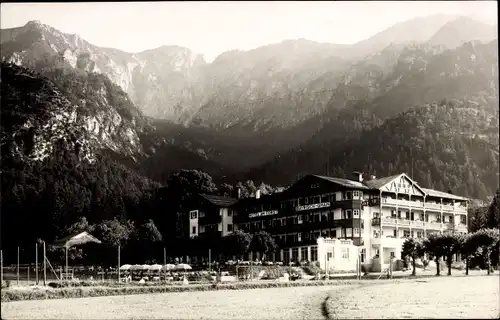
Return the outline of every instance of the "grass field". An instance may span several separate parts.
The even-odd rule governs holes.
[[[500,314],[500,277],[497,275],[487,276],[452,277],[444,276],[411,282],[403,282],[397,285],[387,284],[359,287],[353,290],[331,293],[327,303],[327,311],[331,318],[349,319],[356,318],[418,318],[422,319],[429,318],[498,318]]]
[[[2,304],[2,319],[170,319],[305,319],[322,319],[322,305],[329,292],[333,290],[345,290],[346,286],[328,287],[302,287],[241,290],[237,291],[231,290],[204,292],[191,292],[156,294],[150,294],[88,298],[8,302]]]
[[[374,280],[359,284],[317,287],[300,287],[236,290],[167,293],[68,299],[20,301],[2,303],[2,319],[193,319],[325,319],[327,316],[345,318],[492,318],[499,314],[499,287],[500,279],[498,275],[490,276],[465,276],[448,277],[392,280]]]

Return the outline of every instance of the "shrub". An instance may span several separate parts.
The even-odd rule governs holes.
[[[321,273],[322,271],[318,265],[314,264],[310,264],[310,265],[303,267],[304,272],[309,275],[314,275],[314,277],[317,273]]]
[[[102,296],[119,295],[154,293],[180,292],[203,291],[222,289],[225,290],[236,290],[266,288],[293,287],[306,286],[341,285],[347,284],[362,283],[358,282],[339,280],[320,282],[290,282],[246,283],[220,284],[216,285],[210,284],[203,284],[184,286],[175,285],[167,286],[133,286],[111,287],[66,287],[47,290],[30,291],[14,290],[1,290],[1,302],[27,300],[56,299],[63,298],[94,297]]]

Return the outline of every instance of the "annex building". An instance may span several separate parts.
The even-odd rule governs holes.
[[[361,263],[375,271],[387,268],[392,256],[396,260],[401,259],[401,246],[407,237],[424,237],[431,232],[467,232],[467,208],[469,199],[440,191],[424,188],[404,173],[382,178],[371,176],[366,180],[361,173],[356,173],[356,178],[352,180],[316,175],[307,175],[281,193],[261,196],[258,191],[255,197],[242,199],[204,195],[199,195],[189,212],[189,236],[220,237],[240,229],[251,233],[261,230],[268,232],[274,237],[279,247],[279,251],[271,255],[270,260],[287,262],[293,261],[318,261],[322,267],[333,266],[338,269],[349,269],[355,264],[360,253]],[[258,254],[248,253],[248,260],[260,259]]]

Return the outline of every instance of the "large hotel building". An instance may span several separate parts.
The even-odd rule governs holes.
[[[205,195],[199,195],[198,201],[193,201],[189,214],[189,237],[221,237],[239,229],[252,233],[261,230],[268,232],[274,237],[279,247],[279,251],[271,255],[270,260],[287,262],[292,261],[318,261],[324,269],[330,260],[335,266],[350,269],[356,259],[376,270],[386,267],[392,259],[401,259],[401,248],[405,238],[412,237],[419,238],[436,231],[467,233],[467,211],[468,199],[455,195],[422,187],[403,173],[388,177],[378,178],[374,176],[364,179],[362,173],[356,173],[356,178],[352,180],[315,175],[307,175],[281,193],[261,196],[258,191],[255,197],[242,199]],[[260,258],[258,253],[249,253],[247,259],[252,260]],[[344,264],[335,263],[345,259]]]

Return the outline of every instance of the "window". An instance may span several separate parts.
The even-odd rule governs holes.
[[[298,248],[292,248],[292,261],[298,261]]]
[[[197,217],[198,211],[196,210],[192,210],[194,211],[190,211],[190,218],[192,219],[196,219]]]
[[[228,217],[232,216],[232,210],[230,209],[228,209],[227,214]]]
[[[349,210],[345,210],[345,219],[351,219],[352,217],[352,210],[348,209]]]
[[[421,238],[422,236],[422,232],[421,231],[417,231],[417,238]]]
[[[406,230],[404,230],[403,236],[406,238],[410,237],[410,231]]]
[[[353,213],[354,218],[359,218],[360,214],[360,210],[359,209],[355,209],[354,208]]]
[[[360,234],[360,229],[358,228],[354,228],[354,236],[359,236]]]
[[[332,236],[333,238],[337,238],[337,230],[333,230],[332,232]]]
[[[342,253],[342,259],[349,259],[349,248],[342,248],[341,255]]]
[[[393,231],[393,235],[396,239],[397,237],[397,231],[395,228]]]
[[[396,211],[395,210],[391,210],[391,216],[392,218],[396,218]],[[398,215],[399,217],[399,214]]]
[[[367,250],[363,248],[362,250],[361,248],[361,263],[364,263],[365,261],[366,251]]]
[[[196,226],[193,226],[192,229],[192,234],[196,234]]]
[[[201,218],[205,217],[205,212],[199,212],[199,218]]]
[[[359,192],[357,191],[353,191],[353,198],[355,199],[359,198]]]
[[[284,260],[283,262],[287,264],[290,260],[290,251],[288,249],[284,249],[283,252],[283,260]]]
[[[352,193],[351,191],[347,191],[346,193],[345,191],[345,199],[347,200],[351,200],[352,198]]]
[[[413,239],[414,235],[414,231],[411,231],[411,236]]]
[[[395,252],[390,252],[390,256],[391,258],[395,258]]]
[[[301,260],[304,261],[308,260],[308,252],[307,247],[302,247],[301,250]]]
[[[311,261],[318,261],[318,251],[317,246],[312,246],[311,249]]]
[[[233,230],[233,225],[231,224],[227,224],[227,232],[232,232]]]

